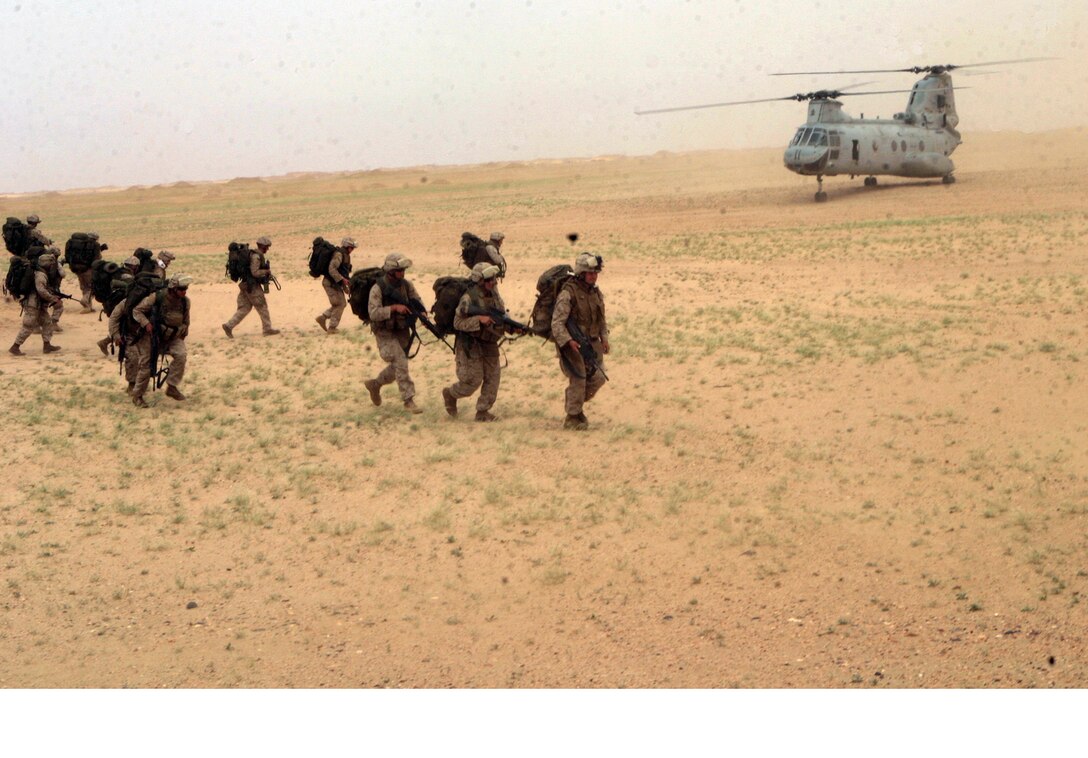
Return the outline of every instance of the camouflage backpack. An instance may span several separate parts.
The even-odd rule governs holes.
[[[489,243],[474,234],[470,232],[464,232],[461,236],[461,258],[464,265],[470,269],[480,262],[491,262],[491,257],[486,253],[486,248]]]
[[[135,307],[149,295],[165,289],[167,281],[152,271],[140,271],[129,286],[124,300],[126,312],[130,319]]]
[[[5,222],[2,228],[2,234],[5,246],[9,253],[16,255],[23,255],[29,246],[29,237],[30,227],[20,219],[16,217],[8,217]]]
[[[334,245],[323,238],[319,236],[313,240],[312,252],[309,258],[309,272],[311,277],[316,278],[328,275],[328,269],[336,249]]]
[[[350,287],[349,302],[352,312],[365,323],[370,323],[369,314],[369,300],[371,289],[385,273],[382,268],[375,267],[358,270],[350,278]]]
[[[231,242],[228,247],[228,254],[226,266],[226,272],[230,279],[235,282],[248,281],[251,277],[251,250],[248,243]]]
[[[434,282],[433,287],[435,295],[435,302],[431,309],[435,324],[443,335],[454,333],[454,317],[457,305],[472,283],[471,279],[455,277],[441,277]]]
[[[553,339],[551,332],[551,323],[557,297],[562,287],[573,275],[573,268],[568,264],[559,264],[548,269],[539,277],[536,287],[538,294],[530,319],[530,326],[534,334],[549,340]]]
[[[20,300],[26,297],[34,287],[34,282],[33,278],[34,266],[30,260],[21,256],[11,256],[9,267],[4,283],[4,290],[14,298]]]
[[[98,241],[85,233],[78,232],[73,234],[65,246],[64,261],[73,273],[80,274],[91,268],[96,259],[100,258],[102,248]]]

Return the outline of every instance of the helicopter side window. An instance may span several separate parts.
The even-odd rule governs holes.
[[[892,152],[896,152],[897,148],[897,144],[894,140],[892,141],[891,142],[891,148]]]
[[[900,147],[903,152],[907,152],[907,146],[905,140],[900,141]]]
[[[878,142],[874,140],[872,144],[872,149],[875,154],[879,151]]]

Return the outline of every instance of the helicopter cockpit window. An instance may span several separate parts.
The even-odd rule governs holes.
[[[798,145],[803,144],[803,140],[805,135],[806,129],[802,127],[798,129],[790,143],[790,147]]]
[[[814,129],[808,140],[807,144],[810,146],[827,146],[828,143],[826,130],[818,129]]]

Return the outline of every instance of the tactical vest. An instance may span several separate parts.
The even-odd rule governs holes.
[[[604,336],[605,323],[603,297],[599,289],[595,286],[591,288],[579,279],[575,278],[566,284],[563,289],[571,292],[571,315],[589,338],[599,340]]]
[[[410,298],[410,294],[407,282],[403,279],[396,283],[392,283],[386,274],[378,282],[382,296],[382,307],[388,307],[395,304],[407,303]],[[372,322],[372,327],[388,331],[400,331],[409,329],[409,314],[393,313],[389,320]],[[398,303],[389,297],[389,292],[395,292],[403,298],[403,303]]]
[[[472,306],[501,311],[505,311],[503,303],[494,290],[490,295],[477,284],[473,284],[467,291]],[[496,328],[494,322],[490,325],[481,325],[479,332],[474,332],[467,335],[482,342],[489,343],[498,343],[503,336],[503,332]]]
[[[161,325],[163,338],[167,340],[173,339],[185,324],[189,313],[190,301],[188,297],[184,296],[179,299],[171,298],[166,290],[162,290],[157,294],[154,307],[158,312],[158,321]]]
[[[345,278],[349,278],[352,271],[351,254],[341,248],[337,248],[337,253],[341,254],[341,262],[337,269],[338,273]]]

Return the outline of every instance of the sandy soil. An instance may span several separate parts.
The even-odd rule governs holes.
[[[956,155],[959,183],[828,180],[830,203],[814,204],[812,183],[783,171],[778,150],[402,170],[7,198],[5,216],[39,212],[51,237],[98,230],[116,260],[138,245],[178,251],[177,270],[197,276],[185,404],[156,395],[148,412],[131,407],[116,369],[93,345],[106,329],[96,316],[64,315],[63,354],[46,357],[32,336],[26,359],[0,358],[7,453],[0,464],[0,686],[19,687],[1084,687],[1088,503],[1084,391],[1088,164],[1079,130],[1042,134],[969,134]],[[602,278],[614,334],[609,383],[587,410],[593,429],[583,434],[562,432],[562,382],[551,348],[526,338],[510,345],[494,425],[445,418],[438,392],[453,379],[453,360],[443,345],[427,345],[412,365],[425,414],[406,416],[391,387],[375,409],[360,384],[380,368],[369,331],[349,314],[341,335],[325,336],[312,321],[325,299],[303,268],[311,238],[356,236],[358,267],[399,249],[417,261],[411,276],[421,291],[457,269],[456,242],[464,229],[506,232],[511,273],[501,289],[515,316],[528,316],[539,271],[573,257],[568,231],[606,258]],[[270,300],[280,337],[264,339],[254,313],[226,340],[218,327],[232,312],[236,289],[222,275],[227,241],[272,235],[273,264],[285,287]],[[5,303],[0,318],[9,337],[17,331],[18,307]]]

